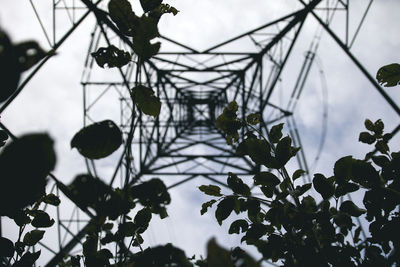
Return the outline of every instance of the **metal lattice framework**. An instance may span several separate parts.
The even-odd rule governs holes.
[[[321,32],[328,33],[366,77],[396,113],[400,115],[400,109],[384,91],[353,54],[351,49],[373,1],[365,1],[361,19],[354,23],[350,18],[350,0],[292,0],[302,4],[303,8],[252,30],[202,51],[197,50],[163,36],[162,40],[171,44],[175,50],[161,52],[146,62],[138,75],[141,83],[153,88],[163,103],[160,116],[155,118],[136,112],[128,92],[134,85],[136,70],[135,57],[129,65],[115,71],[99,69],[90,54],[100,47],[112,44],[130,51],[132,42],[118,31],[109,18],[107,11],[98,8],[103,1],[77,0],[52,0],[51,27],[47,30],[33,0],[29,0],[46,38],[53,51],[57,50],[89,15],[95,15],[97,22],[93,31],[81,83],[83,87],[84,103],[84,125],[110,117],[119,123],[126,140],[133,137],[132,148],[124,147],[111,160],[97,162],[87,161],[88,171],[96,174],[111,186],[120,187],[124,185],[124,177],[129,177],[128,185],[132,185],[151,176],[162,177],[169,189],[196,178],[201,177],[223,186],[227,172],[231,171],[243,177],[249,177],[260,171],[260,166],[253,163],[249,158],[237,156],[226,143],[222,133],[217,130],[214,121],[229,101],[235,100],[238,104],[240,117],[253,113],[263,114],[259,130],[265,133],[270,125],[282,121],[286,121],[295,146],[302,146],[294,117],[295,111],[317,51]],[[41,242],[38,246],[48,253],[47,266],[55,266],[66,255],[73,254],[84,236],[88,222],[97,216],[88,208],[76,205],[76,200],[64,197],[61,206],[54,210],[57,221],[53,238]],[[305,22],[311,16],[319,22],[321,29],[311,42],[294,87],[286,89],[289,96],[284,105],[278,105],[271,100],[278,87],[282,72],[291,54]],[[50,55],[39,63],[21,83],[18,89],[0,108],[0,113],[5,110],[49,59]],[[342,14],[344,29],[341,34],[331,28],[332,17],[338,13]],[[53,175],[49,175],[54,182],[51,191],[59,194],[69,188]],[[297,162],[300,168],[308,170],[308,164],[304,153],[299,153]],[[109,107],[111,102],[114,109],[105,114],[103,109]],[[179,181],[167,182],[170,176],[179,177]],[[57,21],[62,16],[71,22],[67,27],[64,20]],[[304,182],[309,181],[310,177],[304,176]],[[119,245],[126,253],[124,244]],[[7,130],[6,125],[0,124],[2,128]],[[399,130],[399,125],[392,134]],[[67,197],[69,192],[63,192]]]

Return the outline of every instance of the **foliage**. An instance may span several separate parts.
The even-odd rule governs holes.
[[[400,84],[400,64],[396,63],[394,63],[381,67],[378,71],[376,77],[379,83],[384,86],[387,87],[392,87]]]
[[[275,125],[264,136],[254,127],[259,121],[255,113],[247,116],[247,123],[238,119],[236,113],[238,105],[232,101],[217,120],[217,126],[226,133],[228,145],[232,140],[237,142],[236,151],[239,155],[249,156],[253,162],[264,166],[269,171],[261,171],[253,177],[254,186],[260,190],[264,195],[261,199],[250,193],[249,186],[233,173],[228,173],[227,184],[232,193],[222,195],[220,187],[214,185],[202,186],[199,189],[208,195],[218,197],[203,204],[201,214],[205,213],[211,206],[216,205],[215,217],[220,225],[233,213],[242,217],[230,224],[229,234],[242,234],[241,241],[256,248],[262,255],[264,261],[281,262],[285,266],[390,266],[395,263],[400,265],[400,238],[392,234],[400,225],[400,217],[398,211],[400,200],[400,152],[390,152],[388,144],[390,134],[384,134],[384,123],[380,120],[373,123],[369,120],[364,121],[368,132],[361,132],[359,140],[364,143],[374,144],[379,154],[368,153],[365,160],[359,160],[349,156],[339,159],[334,165],[334,176],[328,178],[321,174],[315,174],[312,183],[300,185],[295,181],[304,174],[304,170],[297,170],[290,176],[285,166],[289,160],[295,156],[299,149],[292,146],[290,137],[282,134],[283,124]],[[350,199],[345,200],[345,196],[353,192],[364,195],[362,208]],[[362,228],[353,222],[360,218],[367,221],[362,225],[369,225],[369,235],[360,238]],[[238,132],[242,127],[247,131],[239,143]],[[321,196],[315,199],[310,192],[312,187]]]
[[[248,185],[234,173],[228,173],[227,184],[232,194],[223,194],[220,187],[213,185],[205,185],[198,187],[202,192],[215,198],[203,204],[200,213],[205,214],[211,206],[216,205],[215,216],[220,225],[234,213],[241,216],[230,225],[229,234],[241,234],[243,242],[257,248],[265,260],[279,261],[286,266],[367,266],[399,264],[400,238],[394,234],[400,225],[399,209],[400,193],[400,152],[391,152],[388,144],[391,134],[385,134],[383,121],[364,121],[367,131],[360,133],[359,141],[374,146],[380,154],[368,153],[363,161],[349,156],[339,159],[334,165],[334,176],[326,177],[322,174],[315,174],[312,183],[299,185],[298,179],[305,174],[305,170],[297,170],[290,176],[285,166],[296,154],[300,148],[292,146],[291,138],[282,134],[283,124],[274,125],[264,136],[254,127],[263,121],[260,114],[249,114],[245,121],[237,118],[238,104],[231,101],[216,121],[217,127],[226,134],[227,144],[236,144],[236,154],[248,157],[267,171],[261,171],[253,177],[254,186],[260,190],[264,196],[260,198],[253,195]],[[261,266],[240,247],[228,250],[218,245],[213,238],[207,245],[207,259],[188,258],[182,250],[170,244],[144,249],[140,246],[144,242],[142,235],[147,229],[154,213],[163,218],[168,216],[166,207],[171,201],[167,188],[161,180],[156,178],[137,184],[126,183],[123,188],[112,188],[99,178],[89,173],[78,175],[69,186],[58,183],[60,190],[83,210],[87,211],[91,218],[82,247],[82,254],[70,257],[59,263],[60,266],[81,266],[81,261],[86,266],[147,266]],[[41,252],[29,252],[31,248],[44,238],[46,228],[51,227],[55,222],[44,209],[46,205],[58,206],[61,200],[53,194],[45,194],[46,177],[55,167],[56,159],[52,140],[47,134],[39,133],[22,136],[5,147],[0,155],[0,168],[2,175],[0,190],[0,216],[9,216],[19,228],[18,238],[15,242],[0,236],[0,257],[7,266],[32,266],[40,256]],[[139,0],[144,12],[140,17],[135,14],[128,0],[110,0],[108,5],[109,15],[120,31],[132,41],[132,49],[137,58],[136,78],[140,76],[142,65],[159,51],[161,43],[153,41],[159,36],[158,23],[162,15],[168,13],[176,15],[179,11],[160,0]],[[0,102],[7,100],[16,92],[20,74],[33,66],[46,56],[53,55],[42,50],[36,42],[30,41],[15,45],[11,43],[7,35],[0,30],[0,73],[3,84],[0,93]],[[122,132],[114,122],[106,119],[83,128],[71,139],[71,146],[87,159],[99,159],[109,156],[122,145]],[[160,114],[161,102],[152,88],[145,86],[138,78],[130,91],[132,100],[140,112],[155,117]],[[131,62],[132,54],[111,45],[102,47],[92,54],[100,67],[121,68]],[[377,74],[377,79],[384,86],[394,86],[400,83],[400,64],[392,64],[382,67]],[[350,200],[343,200],[346,195],[357,192],[364,195],[362,208]],[[369,227],[369,235],[361,239],[362,228],[353,223],[358,218],[365,219]],[[8,137],[7,131],[0,130],[0,146],[4,145]],[[106,246],[113,243],[122,249],[114,254]],[[308,194],[312,187],[321,197],[315,198]],[[128,135],[126,146],[130,147],[132,140]],[[138,247],[138,253],[132,253],[130,247]],[[245,135],[240,138],[238,132],[246,129]],[[35,229],[24,233],[27,226]],[[128,215],[136,208],[133,218]]]

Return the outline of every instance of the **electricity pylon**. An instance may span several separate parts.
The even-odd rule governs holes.
[[[294,117],[297,105],[318,49],[320,35],[324,32],[329,35],[360,70],[396,113],[400,115],[400,109],[384,91],[353,54],[351,49],[373,1],[366,1],[360,20],[355,22],[351,19],[350,0],[328,0],[292,1],[303,4],[303,8],[235,37],[201,51],[164,36],[159,37],[175,49],[163,51],[145,62],[139,76],[135,78],[136,69],[135,56],[130,64],[117,70],[104,70],[97,66],[90,54],[103,46],[113,45],[132,51],[132,42],[120,33],[109,18],[107,11],[99,8],[99,4],[105,1],[73,1],[52,1],[52,28],[46,29],[41,16],[35,7],[34,0],[30,2],[51,48],[56,51],[89,15],[95,15],[97,22],[93,31],[81,83],[83,88],[84,126],[105,119],[113,119],[124,132],[125,142],[129,135],[133,136],[131,159],[127,157],[128,150],[125,146],[113,155],[113,163],[87,161],[88,172],[94,173],[110,186],[119,187],[124,186],[123,177],[129,176],[129,185],[153,176],[161,177],[169,189],[199,177],[223,186],[228,171],[243,177],[250,177],[259,171],[261,167],[245,157],[239,156],[227,145],[222,133],[215,128],[215,120],[229,102],[235,100],[239,106],[239,117],[243,118],[250,113],[262,114],[258,130],[264,134],[271,125],[286,121],[295,146],[302,146]],[[47,266],[55,266],[65,256],[73,253],[84,236],[88,222],[97,216],[89,208],[78,206],[73,198],[64,197],[61,206],[55,210],[56,228],[53,238],[46,238],[37,246],[47,253]],[[306,21],[312,16],[322,28],[310,42],[310,47],[298,72],[294,88],[279,88],[282,72],[286,65]],[[161,114],[155,118],[136,112],[129,93],[137,78],[144,84],[154,90],[162,103]],[[27,76],[13,96],[0,107],[0,113],[13,101],[51,56],[48,56]],[[52,191],[59,193],[69,189],[56,176],[50,175],[53,182]],[[57,19],[60,13],[70,19],[71,27],[60,31]],[[338,14],[343,17],[344,27],[340,33],[332,27],[333,17]],[[287,98],[282,105],[274,102],[273,97],[280,90],[286,90]],[[308,162],[303,152],[297,155],[298,167],[308,171]],[[306,175],[303,182],[309,182],[310,177]],[[180,179],[170,181],[171,176]],[[392,133],[398,132],[399,126]],[[108,112],[102,111],[105,106]],[[69,192],[63,192],[67,197]],[[127,249],[121,244],[121,249]]]

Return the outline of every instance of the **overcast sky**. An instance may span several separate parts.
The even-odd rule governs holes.
[[[328,131],[325,146],[315,170],[331,176],[334,162],[340,157],[348,155],[362,156],[369,150],[366,145],[358,143],[358,134],[363,128],[363,122],[367,117],[374,121],[381,117],[390,131],[400,123],[399,118],[329,35],[323,33],[317,58],[296,111],[295,117],[309,161],[313,163],[321,134],[322,110],[322,79],[326,78],[328,93]],[[28,132],[46,131],[55,139],[58,158],[55,174],[67,184],[76,174],[85,172],[84,162],[75,150],[70,150],[69,141],[82,126],[82,91],[80,80],[94,22],[93,17],[89,17],[63,45],[56,56],[45,65],[17,98],[1,115],[2,122],[17,136]],[[252,0],[172,0],[168,2],[181,11],[177,16],[165,15],[160,22],[160,30],[162,34],[196,49],[202,50],[280,17],[301,7],[298,0]],[[172,191],[172,203],[169,209],[170,217],[162,222],[153,223],[144,237],[148,245],[171,242],[185,249],[188,255],[204,253],[205,242],[212,236],[218,236],[218,241],[227,246],[239,245],[239,237],[227,235],[229,224],[219,227],[213,216],[213,212],[200,216],[201,203],[209,199],[199,193],[196,187],[209,182],[198,179]],[[398,0],[374,1],[362,28],[351,50],[372,75],[383,65],[400,61],[399,54],[400,4]],[[28,1],[2,0],[0,4],[0,26],[7,31],[14,42],[30,39],[38,40],[45,48],[49,47]],[[281,88],[292,88],[307,50],[317,28],[317,22],[310,16],[307,21],[282,77]],[[51,0],[35,0],[35,4],[46,28],[51,29]],[[351,25],[350,34],[354,31],[368,0],[353,0],[351,4]],[[58,37],[71,26],[62,11],[58,11],[60,20]],[[332,23],[338,36],[343,36],[343,16],[338,15]],[[400,103],[400,87],[385,89],[396,103]],[[394,150],[398,150],[400,142],[398,136],[390,143]],[[3,228],[3,232],[12,235],[11,228]],[[133,9],[140,13],[137,2]],[[165,43],[162,49],[167,50],[170,46]],[[273,99],[279,101],[279,93]]]

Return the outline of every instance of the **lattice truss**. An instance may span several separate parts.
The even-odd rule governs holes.
[[[355,40],[373,1],[366,1],[361,8],[362,16],[355,21],[351,19],[350,0],[292,0],[300,8],[294,12],[233,38],[202,51],[197,50],[163,36],[162,41],[175,48],[168,51],[163,50],[145,63],[139,78],[143,84],[154,89],[162,102],[161,114],[156,118],[140,114],[131,101],[128,90],[134,86],[136,69],[135,56],[130,64],[118,70],[100,69],[89,54],[111,44],[132,52],[130,40],[120,34],[109,18],[105,1],[75,0],[52,0],[52,8],[43,14],[36,7],[36,1],[29,0],[50,47],[56,51],[88,15],[95,15],[97,20],[92,35],[81,83],[84,95],[84,124],[88,125],[94,122],[111,118],[123,129],[125,138],[133,132],[132,161],[126,162],[127,148],[119,149],[116,157],[95,162],[87,161],[88,171],[96,174],[111,186],[120,187],[128,170],[130,174],[130,185],[150,177],[162,177],[169,189],[199,177],[223,185],[229,170],[243,177],[251,177],[261,169],[248,158],[237,156],[232,148],[226,144],[223,134],[216,129],[215,120],[229,101],[235,100],[239,106],[239,118],[255,112],[263,115],[259,130],[264,133],[273,123],[286,122],[295,146],[301,145],[294,114],[317,50],[322,31],[329,34],[399,115],[400,110],[351,52],[351,48]],[[62,257],[78,252],[88,222],[96,216],[89,208],[75,205],[75,199],[69,199],[61,192],[68,188],[52,174],[50,191],[63,195],[61,206],[49,212],[58,220],[37,247],[48,261],[46,266],[55,266]],[[311,41],[302,66],[298,71],[295,85],[290,88],[278,88],[282,72],[305,22],[311,16],[319,22],[321,29]],[[42,60],[21,83],[15,94],[0,107],[0,114],[6,108],[51,57]],[[298,153],[298,168],[309,170],[304,153]],[[285,97],[282,103],[276,102],[276,95],[280,90]],[[339,16],[338,26],[332,25],[333,16]],[[179,177],[178,181],[170,182],[170,176]],[[305,175],[304,182],[308,182],[310,177]]]

